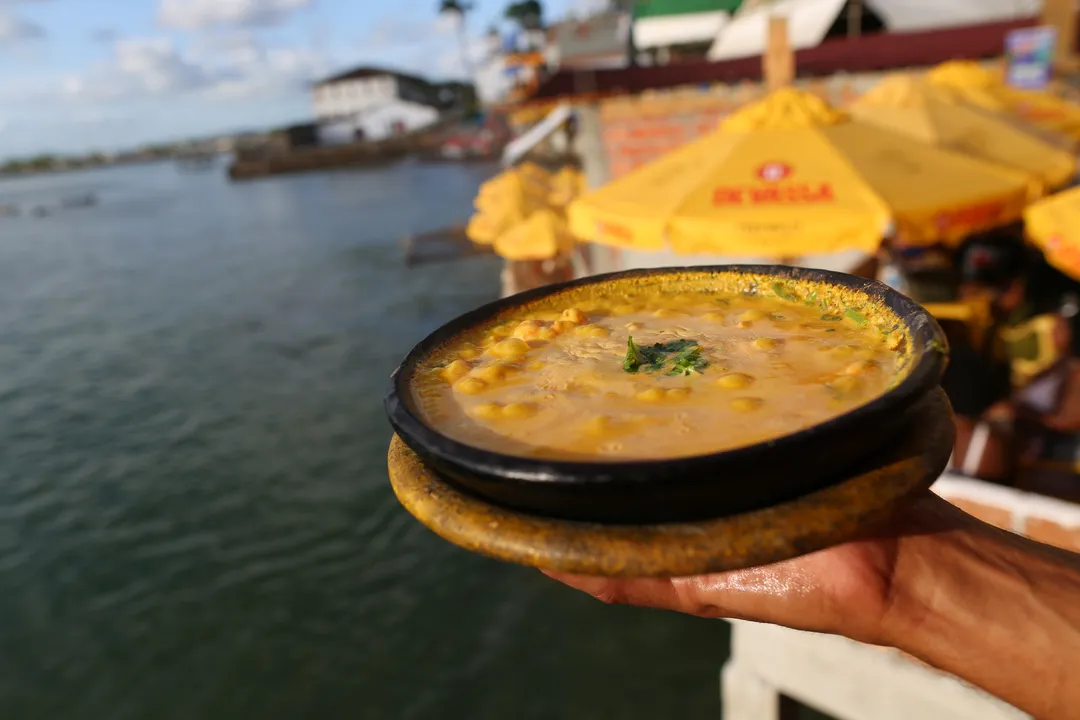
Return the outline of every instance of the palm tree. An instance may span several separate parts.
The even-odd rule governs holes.
[[[542,19],[543,15],[543,10],[542,3],[537,0],[525,0],[518,2],[513,2],[506,8],[505,15],[507,19],[515,21],[525,30],[535,30],[542,29],[543,25]]]
[[[470,81],[474,81],[475,71],[470,55],[466,22],[467,15],[473,8],[473,3],[456,0],[440,0],[438,11],[441,16],[452,19],[456,26],[459,42],[462,65]]]

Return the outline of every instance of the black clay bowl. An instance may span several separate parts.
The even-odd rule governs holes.
[[[724,516],[781,503],[844,479],[842,473],[890,441],[901,426],[905,410],[938,386],[947,360],[946,338],[932,316],[913,301],[882,284],[841,273],[780,266],[724,266],[636,270],[593,277],[534,290],[487,304],[444,325],[418,344],[395,372],[384,405],[393,428],[408,446],[451,483],[494,504],[539,515],[585,521],[615,523],[672,522]],[[534,310],[551,309],[618,295],[657,292],[717,292],[723,290],[775,294],[790,301],[821,297],[857,308],[875,323],[883,322],[903,333],[899,379],[890,390],[847,413],[802,430],[766,442],[717,453],[664,460],[554,460],[495,452],[466,444],[447,436],[424,418],[412,393],[413,376],[431,354],[468,331],[509,321]]]

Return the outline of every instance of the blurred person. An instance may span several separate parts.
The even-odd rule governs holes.
[[[778,564],[734,572],[673,579],[610,579],[547,573],[555,579],[606,602],[672,610],[708,618],[730,618],[777,624],[800,630],[834,634],[875,645],[892,646],[978,686],[1042,720],[1076,718],[1080,708],[1080,683],[1075,682],[1074,669],[1080,662],[1080,557],[999,529],[970,516],[928,491],[897,512],[888,525],[861,539]]]
[[[994,368],[993,388],[986,393],[1000,393],[1000,398],[984,411],[967,436],[971,439],[965,460],[982,453],[1001,457],[1000,445],[1010,446],[1011,468],[971,474],[995,480],[1006,474],[1025,488],[1070,497],[1080,497],[1076,471],[1080,428],[1080,366],[1075,358],[1078,284],[1050,267],[1042,255],[1029,249],[1013,227],[976,236],[960,250],[961,297],[971,302],[982,297],[992,308],[994,323],[991,349],[983,354],[982,367]],[[968,413],[958,411],[958,429],[963,436]],[[1006,391],[997,389],[1007,377]],[[960,382],[978,382],[972,376]],[[980,451],[972,454],[971,445]]]

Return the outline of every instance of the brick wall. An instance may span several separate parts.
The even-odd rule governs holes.
[[[977,480],[946,474],[933,487],[934,492],[969,513],[998,527],[1025,535],[1035,540],[1080,553],[1080,505],[1075,503],[1017,490]]]
[[[761,97],[763,90],[759,83],[744,82],[732,85],[716,85],[703,88],[684,88],[605,100],[600,105],[603,140],[610,179],[615,179],[712,130],[723,117],[740,106]],[[819,95],[835,105],[844,106],[882,78],[882,73],[849,74],[797,81],[797,86]]]

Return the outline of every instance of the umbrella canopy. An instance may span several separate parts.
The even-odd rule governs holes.
[[[855,119],[900,133],[936,146],[958,151],[988,161],[1028,173],[1049,189],[1066,185],[1076,173],[1076,161],[1071,153],[1036,135],[1025,131],[1001,112],[977,108],[964,101],[959,93],[947,87],[936,86],[915,75],[896,74],[888,77],[853,103],[849,109]]]
[[[1080,188],[1075,188],[1046,198],[1030,206],[1024,213],[1025,229],[1030,240],[1040,247],[1049,263],[1062,272],[1076,279],[1080,279]]]
[[[1006,84],[1000,74],[973,61],[951,61],[939,65],[927,72],[926,77],[932,84],[951,88],[962,94],[967,101],[987,109],[1010,112],[1037,126],[1074,137],[1080,136],[1080,107],[1050,92],[1014,88]]]
[[[619,246],[658,250],[668,241],[677,252],[791,256],[851,250],[875,251],[890,222],[906,244],[958,241],[971,232],[1017,219],[1035,189],[1029,176],[853,120],[812,94],[784,87],[724,119],[719,129],[575,201],[569,208],[570,229],[579,237]]]
[[[494,242],[494,249],[497,254],[509,260],[545,260],[570,251],[573,247],[573,240],[569,233],[565,220],[553,210],[544,209],[531,214],[528,219],[514,226],[499,236]]]
[[[481,184],[474,202],[475,208],[482,212],[496,208],[501,210],[514,207],[533,208],[543,203],[550,191],[548,183],[526,174],[517,169],[508,170]]]
[[[551,179],[548,201],[552,206],[565,207],[585,190],[585,180],[584,175],[580,170],[570,167],[563,167]]]

